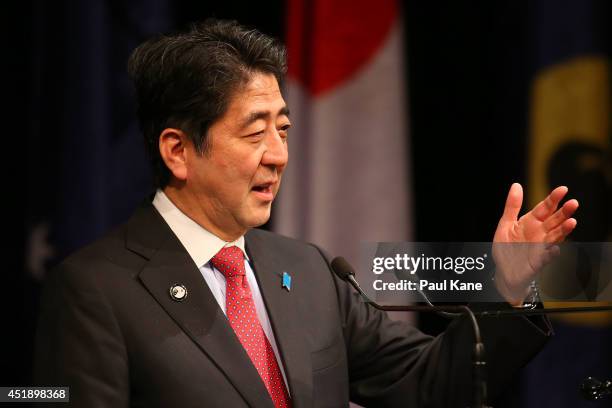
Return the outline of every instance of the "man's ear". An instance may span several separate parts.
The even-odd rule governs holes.
[[[159,139],[159,148],[160,154],[167,167],[176,179],[183,181],[187,178],[186,158],[188,146],[190,141],[186,134],[181,130],[173,128],[166,128],[161,132]]]

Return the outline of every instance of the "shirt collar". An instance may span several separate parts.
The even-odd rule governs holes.
[[[223,247],[236,246],[241,249],[246,259],[248,260],[248,256],[245,251],[244,236],[239,237],[236,241],[231,242],[227,242],[205,229],[180,210],[175,205],[162,190],[158,189],[152,203],[182,244],[199,269],[211,260]]]

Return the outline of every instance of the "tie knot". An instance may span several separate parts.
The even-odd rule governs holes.
[[[244,276],[246,273],[244,265],[244,256],[242,250],[235,246],[222,248],[211,260],[212,265],[218,270],[226,276],[226,278],[233,276],[240,275]]]

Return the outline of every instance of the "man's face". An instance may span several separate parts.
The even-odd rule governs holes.
[[[191,145],[188,150],[186,166],[187,174],[185,187],[197,204],[199,212],[205,223],[205,227],[220,236],[234,236],[244,234],[247,229],[264,224],[270,218],[271,204],[279,189],[282,174],[288,160],[287,133],[290,126],[286,104],[282,97],[276,78],[272,74],[255,73],[248,84],[236,92],[230,100],[227,112],[210,127],[208,135],[210,146],[209,151],[202,155],[195,151]]]

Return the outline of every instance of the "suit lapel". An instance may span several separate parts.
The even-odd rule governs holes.
[[[299,261],[293,260],[281,260],[282,256],[267,242],[259,234],[247,233],[246,238],[246,248],[252,263],[271,323],[289,384],[293,407],[298,408],[311,407],[313,403],[312,372],[310,353],[304,332],[300,325],[300,319],[297,313],[296,296],[290,291],[283,289],[281,285],[282,273],[295,271]],[[294,285],[304,284],[307,280],[295,281]]]
[[[273,408],[273,404],[262,381],[209,289],[200,272],[182,245],[151,204],[140,209],[128,223],[126,246],[149,260],[139,274],[139,278],[150,293],[160,305],[184,331],[215,363],[242,396],[249,406]],[[169,295],[170,286],[181,283],[187,288],[188,296],[181,302],[176,302]]]

